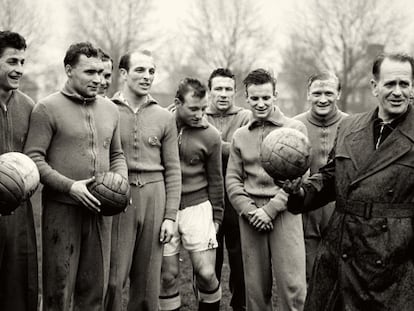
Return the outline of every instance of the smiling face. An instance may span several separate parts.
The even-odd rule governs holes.
[[[371,80],[372,92],[374,96],[376,96],[379,102],[379,116],[382,120],[387,122],[392,120],[404,113],[407,109],[410,101],[410,97],[412,94],[412,76],[413,74],[411,66],[409,62],[402,62],[389,59],[385,59],[381,65],[378,81],[374,79]]]
[[[331,79],[326,80],[316,80],[309,86],[307,98],[313,112],[320,117],[324,117],[330,114],[334,109],[337,101],[340,97],[340,93],[338,90],[338,81]]]
[[[155,66],[154,61],[152,57],[141,53],[134,53],[130,55],[129,66],[129,70],[121,69],[120,72],[121,76],[126,83],[129,90],[137,96],[140,97],[148,95],[152,85],[155,75]]]
[[[0,58],[0,89],[1,89],[7,92],[14,89],[18,89],[20,80],[24,72],[23,67],[25,60],[25,50],[20,50],[13,48],[5,48]]]
[[[112,61],[110,60],[106,61],[103,61],[103,70],[101,78],[101,82],[98,89],[98,94],[104,96],[108,95],[107,94],[108,89],[110,86],[112,82]]]
[[[229,77],[217,76],[211,79],[211,84],[210,97],[212,105],[219,111],[226,111],[233,106],[235,93],[235,80]]]
[[[101,82],[101,77],[103,70],[103,66],[102,62],[99,58],[95,57],[88,57],[83,54],[81,54],[76,64],[72,66],[68,64],[65,68],[69,83],[76,93],[86,98],[96,97],[98,90],[98,88]]]
[[[251,84],[246,88],[247,96],[247,102],[250,106],[254,118],[259,119],[267,119],[271,114],[276,97],[277,94],[274,90],[271,82],[263,84]]]

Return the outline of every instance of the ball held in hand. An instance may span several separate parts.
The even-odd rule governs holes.
[[[281,129],[276,129],[269,133],[262,142],[260,156],[261,163],[265,171],[275,180],[292,180],[303,175],[308,169],[310,165],[310,157],[311,147],[307,136],[298,130],[290,128],[279,128]]]
[[[104,173],[100,173],[95,176],[95,180],[90,184],[88,185],[88,189],[94,197],[95,197],[99,200],[101,204],[99,207],[103,216],[112,216],[120,213],[125,210],[129,202],[130,194],[130,188],[128,180],[119,174],[114,172],[106,172]]]

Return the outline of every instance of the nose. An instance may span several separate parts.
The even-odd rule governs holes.
[[[220,91],[220,96],[222,97],[226,97],[227,95],[226,89],[225,91],[224,89]]]
[[[402,94],[400,86],[397,84],[393,90],[393,95],[396,96],[401,96]]]
[[[327,101],[327,96],[324,94],[322,94],[319,101],[322,103],[326,103]]]
[[[150,78],[150,75],[149,70],[145,70],[143,73],[143,78],[148,79]]]
[[[198,121],[199,120],[203,117],[203,112],[202,111],[199,111],[195,112],[195,117]]]
[[[102,82],[103,77],[102,77],[100,73],[95,73],[93,76],[92,82],[96,84],[101,84]]]
[[[18,74],[22,75],[24,72],[23,64],[19,62],[17,66],[16,65],[15,70]]]

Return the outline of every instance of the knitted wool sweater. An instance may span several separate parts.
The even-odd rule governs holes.
[[[121,145],[119,126],[119,114],[116,106],[110,101],[99,96],[92,98],[84,98],[78,94],[66,84],[62,90],[47,97],[39,102],[34,108],[31,116],[30,125],[25,151],[34,161],[39,169],[41,181],[44,185],[44,192],[49,198],[66,203],[78,203],[68,194],[72,185],[75,181],[89,178],[100,172],[113,171],[127,177],[127,168]]]
[[[272,113],[266,120],[252,119],[249,124],[237,130],[234,134],[230,149],[230,155],[226,177],[226,188],[230,201],[237,212],[241,215],[245,215],[249,212],[254,210],[258,207],[255,202],[255,198],[264,199],[270,200],[263,208],[270,217],[274,219],[278,213],[286,209],[287,194],[275,184],[273,180],[264,170],[260,162],[260,155],[261,145],[264,139],[271,131],[286,127],[293,128],[298,130],[305,134],[307,133],[306,128],[302,122],[287,117],[275,106]],[[283,197],[278,197],[281,193]]]
[[[122,145],[127,161],[130,183],[141,186],[151,182],[164,181],[166,190],[166,207],[164,219],[170,219],[175,221],[177,211],[179,207],[181,188],[181,173],[177,142],[177,130],[174,116],[168,111],[160,106],[152,97],[148,96],[147,102],[135,113],[125,100],[121,93],[116,93],[112,99],[117,106],[119,110],[121,121],[121,137]]]
[[[181,169],[182,175],[182,189],[180,209],[181,209],[201,203],[207,200],[211,202],[213,209],[213,220],[221,225],[224,209],[224,184],[222,172],[221,151],[221,141],[219,132],[204,119],[199,127],[182,126],[180,129],[178,139]]]
[[[34,105],[33,101],[25,94],[18,90],[13,90],[11,95],[5,107],[0,107],[0,154],[13,151],[22,152],[29,128],[30,115]]]

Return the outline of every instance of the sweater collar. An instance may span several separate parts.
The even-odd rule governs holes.
[[[228,110],[224,111],[219,110],[211,103],[210,103],[206,110],[206,113],[207,115],[220,116],[232,115],[236,114],[242,110],[243,108],[240,107],[233,104]]]
[[[274,106],[272,111],[268,118],[264,119],[259,119],[253,116],[251,120],[248,125],[248,129],[251,130],[263,124],[269,123],[278,126],[283,126],[284,122],[284,115],[277,106]]]
[[[111,99],[111,100],[117,104],[121,104],[123,105],[130,106],[128,102],[125,98],[121,91],[119,91],[115,93]],[[146,102],[144,103],[142,107],[144,107],[148,106],[152,104],[158,104],[158,102],[149,94],[148,93]]]
[[[329,126],[337,122],[341,117],[343,113],[339,110],[337,106],[335,105],[333,110],[327,115],[323,117],[317,115],[311,108],[307,116],[308,121],[313,124],[320,127],[325,126]]]
[[[67,81],[61,91],[61,93],[67,97],[68,97],[74,101],[74,102],[82,104],[88,104],[92,103],[96,100],[96,96],[88,98],[86,98],[77,93],[69,84]]]

